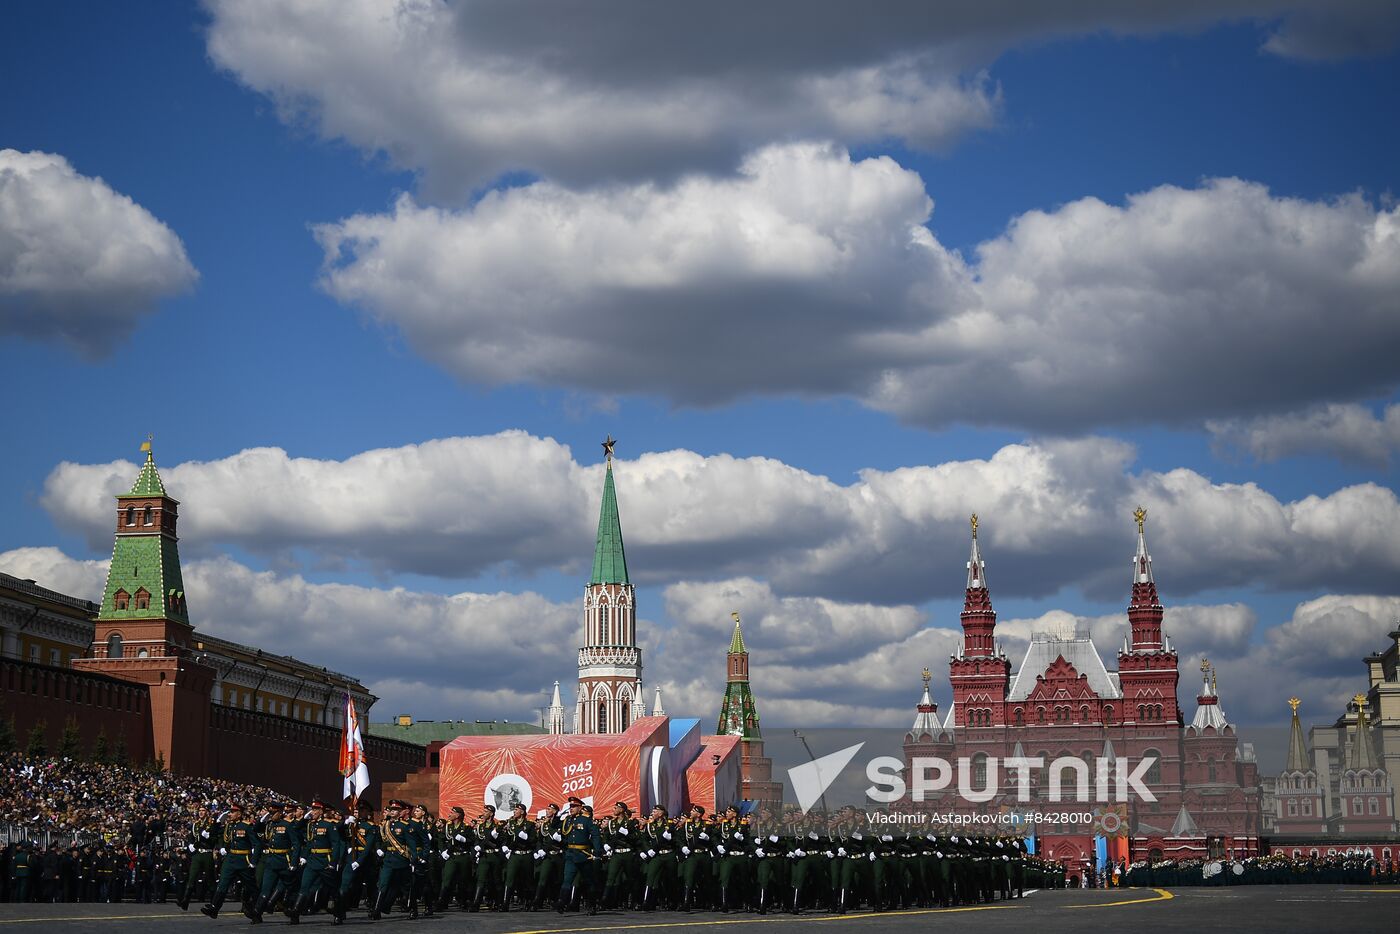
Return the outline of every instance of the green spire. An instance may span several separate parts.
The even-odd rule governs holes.
[[[188,624],[184,587],[173,520],[177,503],[167,495],[156,469],[148,440],[141,446],[147,458],[130,493],[119,495],[118,525],[112,557],[99,615],[100,619],[170,619]],[[151,508],[148,522],[148,507],[130,502],[134,498],[160,498],[159,509]]]
[[[604,444],[606,455],[606,473],[596,542],[594,562],[590,580],[590,584],[629,584],[629,580],[611,465],[613,440],[610,436]]]
[[[729,654],[746,654],[746,649],[742,635],[739,617],[737,613],[732,614],[735,621],[735,626],[729,650]]]
[[[146,454],[146,460],[130,492],[131,495],[148,496],[166,496],[167,494],[154,463],[151,440],[142,443],[142,449]]]

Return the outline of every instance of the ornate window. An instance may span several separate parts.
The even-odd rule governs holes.
[[[1023,708],[1017,707],[1014,712],[1014,717],[1015,725],[1019,727],[1024,725],[1024,713]]]
[[[115,633],[111,633],[107,641],[107,658],[119,658],[123,656],[122,639],[121,634]]]
[[[134,506],[129,505],[126,509],[125,514],[125,525],[129,527],[134,527],[136,524],[136,512]]]
[[[124,610],[128,609],[130,596],[124,589],[120,589],[113,594],[114,609],[119,610]]]
[[[134,596],[135,600],[135,610],[145,610],[149,609],[150,599],[150,593],[143,587],[138,589]]]
[[[607,706],[605,701],[600,701],[598,705],[598,724],[597,731],[600,733],[607,733]]]
[[[153,511],[151,506],[147,505],[143,511],[143,526],[153,526]]]

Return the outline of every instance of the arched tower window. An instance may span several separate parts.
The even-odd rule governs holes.
[[[143,526],[153,526],[153,510],[151,506],[147,505],[143,511]]]
[[[129,606],[130,595],[123,589],[120,589],[114,593],[113,598],[114,609],[119,610],[126,610]]]
[[[118,658],[122,657],[123,652],[121,635],[117,633],[111,633],[107,641],[107,658]]]
[[[125,525],[129,527],[134,527],[136,524],[136,512],[134,506],[129,505],[126,509],[125,518]]]
[[[598,705],[598,725],[597,729],[598,733],[607,733],[607,706],[606,701],[600,701]]]
[[[1161,753],[1156,748],[1150,748],[1143,751],[1142,758],[1146,759],[1150,758],[1152,761],[1145,774],[1145,782],[1149,785],[1161,784]]]
[[[149,609],[150,599],[150,593],[144,587],[138,589],[134,596],[135,600],[135,610],[145,610]]]

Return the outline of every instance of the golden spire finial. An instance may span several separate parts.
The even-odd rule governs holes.
[[[740,614],[736,611],[731,612],[731,616],[736,624],[736,626],[740,624]]]
[[[979,523],[979,519],[976,513],[973,513],[970,518],[970,521],[972,536],[975,540],[977,536],[978,527]]]
[[[1140,505],[1135,510],[1133,514],[1138,527],[1139,534],[1142,534],[1144,530],[1145,520],[1147,516],[1147,510]]]
[[[1359,693],[1352,698],[1353,703],[1357,706],[1359,711],[1367,705],[1367,695]]]
[[[1207,658],[1203,657],[1199,667],[1203,674],[1211,671],[1212,667]]]
[[[148,432],[148,436],[146,440],[141,443],[140,450],[147,455],[147,461],[153,460],[152,446],[153,440],[153,433]]]
[[[931,680],[931,671],[926,667],[922,671],[922,676],[925,687],[927,689]]]
[[[605,454],[605,461],[610,464],[611,460],[613,459],[614,447],[617,441],[609,434],[602,444]]]
[[[1295,717],[1297,715],[1297,711],[1302,702],[1295,695],[1288,700],[1288,703]]]

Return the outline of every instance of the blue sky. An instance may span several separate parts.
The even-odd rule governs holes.
[[[207,561],[209,587],[228,586],[228,561],[268,586],[403,588],[430,607],[434,596],[537,594],[544,614],[486,618],[438,607],[418,637],[450,626],[466,646],[489,642],[507,620],[533,619],[554,664],[519,645],[515,677],[466,684],[411,657],[381,668],[375,658],[292,636],[285,647],[359,674],[393,706],[422,716],[528,716],[541,683],[568,679],[601,441],[620,437],[619,495],[657,682],[703,711],[718,697],[722,648],[705,589],[773,609],[754,621],[755,683],[771,719],[858,718],[888,709],[896,722],[917,696],[917,669],[940,661],[959,608],[965,526],[949,518],[977,510],[987,529],[1027,524],[984,546],[1002,620],[1032,621],[1057,609],[1093,620],[1122,612],[1133,542],[1121,497],[1175,486],[1161,479],[1181,470],[1205,491],[1148,503],[1171,543],[1154,549],[1164,600],[1201,609],[1181,626],[1220,659],[1226,708],[1248,721],[1279,719],[1282,698],[1231,698],[1228,675],[1338,644],[1337,657],[1298,665],[1319,718],[1360,682],[1359,656],[1382,646],[1397,597],[1387,549],[1368,548],[1353,531],[1358,513],[1381,524],[1393,502],[1398,315],[1393,217],[1400,60],[1392,48],[1351,50],[1308,18],[1309,4],[1239,4],[1242,14],[1217,23],[1206,13],[1099,22],[1089,5],[1065,23],[981,27],[976,41],[916,24],[854,63],[899,75],[911,54],[924,83],[866,103],[876,118],[826,113],[854,83],[850,58],[791,25],[802,57],[788,74],[774,45],[677,54],[677,68],[565,54],[556,75],[597,82],[592,102],[522,98],[500,75],[473,72],[479,34],[435,48],[478,85],[414,87],[410,64],[366,60],[349,30],[320,32],[255,5],[52,4],[12,9],[0,40],[0,147],[66,161],[72,186],[102,184],[167,230],[166,257],[137,284],[119,276],[79,302],[58,285],[17,285],[0,262],[0,360],[14,412],[22,418],[0,474],[11,495],[0,551],[21,576],[81,588],[103,556],[108,513],[94,509],[151,431],[172,493],[184,502],[186,562]],[[774,558],[785,549],[783,522],[725,538],[725,510],[736,514],[771,486],[755,476],[711,477],[696,515],[639,529],[677,454],[765,460],[844,488],[859,484],[861,472],[991,461],[1006,447],[1068,447],[1048,488],[984,498],[934,491],[905,536],[826,562],[834,544]],[[763,192],[809,170],[858,186],[886,184],[830,260],[781,251],[730,281],[724,234],[702,246],[717,276],[669,268],[636,309],[617,282],[574,285],[603,266],[630,282],[671,260],[646,254],[674,223],[691,230],[772,207]],[[326,462],[344,483],[402,487],[432,559],[416,555],[404,530],[370,525],[352,541],[330,529],[342,504],[315,503],[303,534],[273,520],[236,528],[269,479],[215,485],[191,461],[238,475],[240,451],[280,447],[290,457]],[[931,293],[932,319],[966,312],[958,289],[991,307],[1026,277],[1068,298],[1065,318],[1045,328],[1076,363],[1040,392],[1013,381],[1042,362],[1033,351],[999,371],[995,346],[1020,321],[1009,311],[950,384],[923,359],[963,351],[940,336],[901,330]],[[450,500],[505,520],[463,533],[460,518],[429,506],[461,477],[430,466],[408,477],[343,466],[363,452],[516,430],[567,446],[565,471],[480,480],[476,496]],[[1135,244],[1132,230],[1076,240],[1101,214],[1070,219],[1063,208],[1099,198],[1131,223],[1130,197],[1161,191],[1143,217],[1221,211],[1263,244],[1204,269],[1212,250],[1143,236],[1139,254],[1090,262],[1045,260],[1045,242]],[[540,252],[541,281],[565,282],[558,316],[530,260],[531,207],[584,217],[576,231],[634,229],[636,260],[605,243]],[[203,627],[249,641],[334,622],[210,593]],[[1254,490],[1280,507],[1363,487],[1374,498],[1264,540],[1231,515],[1259,515]],[[955,269],[909,272],[902,253],[863,247],[932,198],[931,239]],[[1075,384],[1097,352],[1139,355],[1145,372],[1179,351],[1162,345],[1172,317],[1203,343],[1140,385],[1121,371]],[[518,499],[545,513],[569,484],[558,536],[572,545],[516,558]],[[506,75],[554,61],[519,22],[476,23],[498,48]],[[1257,357],[1229,378],[1205,347],[1236,325],[1259,334]],[[1289,242],[1340,257],[1302,292],[1287,280]],[[1194,316],[1174,303],[1189,290],[1260,279]],[[649,88],[695,108],[697,128],[661,126]],[[868,660],[863,686],[831,698],[836,659]],[[83,240],[123,237],[71,213],[57,252]],[[815,187],[780,206],[821,228],[825,193]],[[487,283],[517,223],[524,271]],[[1385,35],[1394,15],[1357,3],[1364,32]],[[1315,343],[1310,325],[1330,320],[1357,345]],[[558,126],[552,107],[600,108],[579,128]],[[871,352],[860,316],[904,336]],[[463,275],[414,283],[416,255]],[[43,322],[61,304],[83,334],[67,339]],[[683,215],[698,204],[758,199],[701,221]],[[202,491],[229,517],[201,539]],[[1036,499],[1075,490],[1084,520]],[[629,42],[664,25],[599,22]],[[712,673],[689,673],[680,660],[712,645]],[[1037,211],[1053,222],[1016,240],[1015,219]],[[805,302],[835,292],[840,300],[804,324]],[[889,674],[879,652],[926,653]],[[0,261],[6,260],[5,225],[22,223],[0,199]],[[690,181],[713,187],[701,198],[663,196]],[[898,370],[897,391],[881,395],[871,374]],[[1111,317],[1101,342],[1091,334],[1098,301]],[[772,176],[744,163],[772,146]],[[1272,295],[1299,295],[1275,325]],[[327,265],[326,230],[349,247]],[[1208,179],[1238,178],[1254,190],[1213,189]],[[383,619],[351,620],[367,643]],[[596,330],[616,352],[590,359]],[[815,638],[832,650],[820,660],[802,646]],[[733,107],[747,93],[763,120]],[[122,323],[95,323],[125,301]],[[872,613],[901,620],[870,633]],[[1004,255],[991,263],[979,250],[994,240]]]

